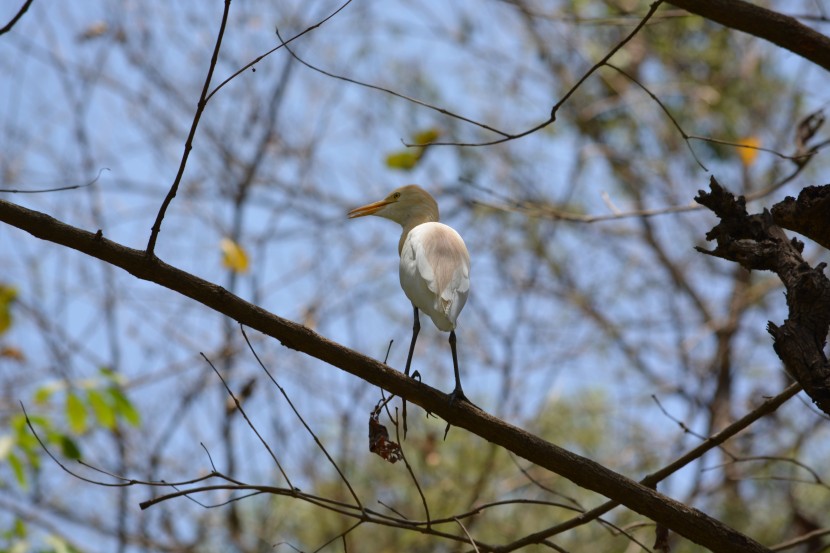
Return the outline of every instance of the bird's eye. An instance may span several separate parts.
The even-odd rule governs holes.
[[[401,193],[399,192],[395,192],[392,197],[396,200],[400,198],[401,197]]]

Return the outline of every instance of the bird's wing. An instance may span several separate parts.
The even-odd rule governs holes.
[[[469,277],[470,259],[466,246],[458,233],[448,226],[438,223],[425,223],[412,230],[406,240],[401,253],[401,284],[413,304],[431,317],[439,329],[447,331],[454,328],[458,316],[466,301],[470,285]]]

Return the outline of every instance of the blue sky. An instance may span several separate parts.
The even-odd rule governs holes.
[[[554,125],[524,139],[489,148],[434,147],[416,169],[407,175],[386,166],[385,159],[416,131],[438,127],[449,141],[478,141],[493,138],[481,129],[381,92],[332,79],[296,64],[287,71],[288,53],[280,50],[224,87],[207,105],[179,193],[165,219],[156,252],[168,263],[228,287],[232,278],[221,264],[219,241],[240,224],[239,242],[251,255],[251,271],[234,279],[233,292],[283,317],[309,324],[329,338],[380,359],[393,339],[389,364],[402,367],[409,339],[411,310],[397,282],[397,226],[381,219],[346,221],[345,212],[410,181],[424,184],[437,196],[445,221],[463,234],[473,257],[473,290],[458,329],[464,388],[476,403],[531,428],[538,411],[588,389],[608,394],[608,420],[646,419],[665,444],[692,443],[653,405],[651,393],[691,425],[705,423],[704,413],[675,392],[687,386],[703,389],[701,364],[712,354],[713,321],[701,321],[640,240],[637,218],[587,225],[493,213],[477,204],[529,198],[573,212],[604,214],[612,211],[603,194],[623,212],[636,208],[605,157],[604,144],[587,140],[572,123],[584,112],[635,114],[646,132],[669,123],[646,95],[630,89],[616,105],[598,105],[577,94]],[[0,38],[0,163],[5,187],[37,188],[86,183],[106,167],[96,185],[69,192],[3,196],[134,248],[143,248],[160,202],[175,176],[218,25],[222,4],[86,2],[83,7],[36,2],[12,33]],[[0,227],[0,280],[18,287],[21,299],[13,329],[1,339],[26,353],[27,373],[7,375],[15,399],[25,399],[46,381],[88,379],[103,365],[117,367],[147,422],[130,443],[156,443],[186,393],[205,385],[166,449],[170,472],[185,477],[207,465],[199,443],[220,443],[222,393],[199,351],[215,357],[228,344],[241,347],[241,336],[226,320],[185,299],[10,228]],[[353,2],[338,16],[294,43],[302,58],[338,74],[384,87],[513,133],[541,122],[567,84],[547,70],[515,9],[504,3]],[[260,351],[310,417],[333,442],[347,435],[350,448],[362,448],[366,414],[379,394],[361,381],[267,341],[258,340]],[[234,3],[214,84],[275,44],[274,25],[289,37],[337,8],[332,2]],[[714,220],[703,211],[650,218],[659,241],[692,279],[717,316],[731,287],[730,266],[692,253]],[[762,330],[766,321],[785,317],[782,295],[770,284],[735,344],[746,375],[735,382],[740,403],[780,389],[780,367]],[[710,175],[654,137],[627,154],[648,177],[683,183],[669,190],[643,184],[648,209],[688,203]],[[637,22],[619,28],[552,20],[539,28],[550,51],[568,61],[571,83]],[[446,336],[425,323],[414,365],[427,383],[449,392],[452,376]],[[264,380],[249,403],[261,423],[292,445],[306,443]],[[793,74],[793,88],[807,91],[800,115],[826,102],[824,76],[790,55],[775,54],[783,72]],[[276,127],[242,210],[234,207],[232,197],[276,105]],[[585,312],[590,301],[640,354],[643,365],[660,376],[662,388],[633,367],[631,358]],[[261,452],[243,427],[234,442],[246,475],[265,478]],[[708,167],[728,184],[741,181],[738,157],[715,160],[696,144]],[[243,350],[226,369],[237,386],[260,372]],[[687,82],[662,82],[658,66],[650,84],[669,100],[693,87]],[[58,475],[59,484],[91,494],[90,504],[113,496]],[[750,171],[761,177],[786,164],[764,154]],[[107,438],[90,436],[88,448],[107,451]],[[782,115],[762,130],[770,134],[790,123]],[[585,87],[600,87],[609,74],[598,73]],[[681,477],[670,490],[682,495],[688,481]],[[545,264],[532,252],[537,245],[547,253]],[[763,288],[771,277],[758,274],[755,284]],[[753,53],[768,55],[772,48],[762,43]],[[78,38],[99,27],[102,36]],[[805,182],[778,191],[791,194]],[[690,93],[687,102],[705,102]]]

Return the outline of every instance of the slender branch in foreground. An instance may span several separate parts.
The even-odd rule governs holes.
[[[160,208],[155,221],[151,229],[151,234],[146,249],[146,255],[153,257],[155,246],[161,227],[162,221],[170,204],[177,193],[192,147],[198,125],[207,103],[207,96],[211,80],[216,66],[221,45],[225,30],[231,4],[231,0],[225,0],[225,4],[220,27],[206,77],[197,107],[185,145],[177,174],[171,187]]]
[[[360,353],[333,342],[303,326],[272,314],[240,298],[217,285],[169,265],[143,251],[129,248],[104,238],[101,231],[93,233],[70,226],[42,213],[0,200],[0,221],[24,230],[34,236],[81,252],[121,268],[137,277],[163,286],[278,340],[285,346],[304,353],[402,397],[439,416],[454,426],[463,428],[536,464],[568,479],[582,487],[610,498],[716,553],[757,553],[770,551],[757,542],[702,512],[683,504],[613,471],[596,462],[564,449],[482,411],[471,404],[452,401],[449,396]]]

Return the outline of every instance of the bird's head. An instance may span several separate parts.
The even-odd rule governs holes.
[[[371,215],[387,218],[398,223],[405,228],[416,222],[420,223],[424,222],[437,221],[439,215],[437,203],[431,195],[417,185],[407,185],[393,191],[385,198],[379,201],[353,209],[348,214],[349,219]]]

